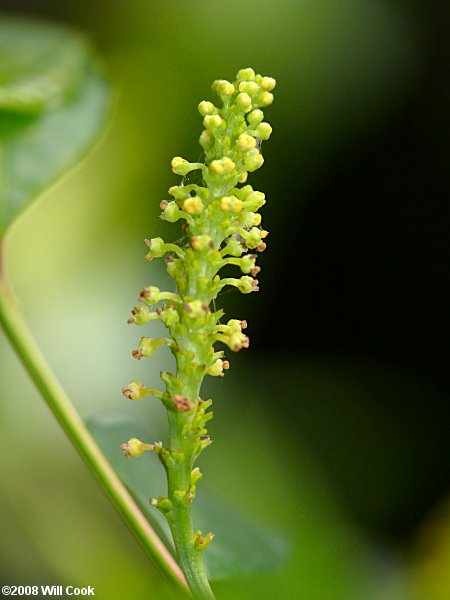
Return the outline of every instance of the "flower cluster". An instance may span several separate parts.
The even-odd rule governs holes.
[[[201,101],[198,107],[204,126],[199,142],[204,151],[204,162],[191,162],[179,156],[173,158],[171,165],[174,173],[183,177],[183,182],[168,189],[172,199],[161,202],[162,219],[172,223],[182,221],[187,242],[182,248],[159,237],[144,241],[148,248],[147,259],[165,258],[167,272],[175,280],[176,292],[162,291],[154,286],[144,287],[139,296],[140,305],[133,308],[129,323],[144,325],[153,320],[161,320],[170,334],[163,338],[142,337],[133,355],[137,359],[149,357],[162,345],[167,346],[176,358],[176,374],[162,372],[165,391],[159,392],[135,380],[122,390],[126,397],[135,400],[151,395],[159,397],[168,411],[170,444],[166,449],[161,443],[145,444],[134,438],[123,446],[127,456],[138,456],[147,450],[155,451],[167,471],[169,486],[168,496],[150,501],[166,515],[170,524],[179,556],[203,550],[212,539],[212,534],[203,537],[200,532],[193,533],[187,550],[180,551],[180,544],[187,544],[177,530],[180,511],[187,510],[195,495],[195,487],[201,473],[192,466],[199,453],[211,443],[205,425],[212,416],[207,410],[212,402],[200,399],[200,386],[205,375],[223,376],[229,365],[222,350],[215,347],[218,342],[233,351],[248,347],[249,341],[244,332],[247,322],[235,319],[222,323],[223,311],[211,308],[213,301],[225,286],[233,286],[245,294],[258,291],[259,283],[256,277],[261,269],[256,265],[257,253],[265,250],[268,232],[262,228],[259,211],[266,201],[263,193],[246,184],[249,173],[261,167],[264,161],[261,151],[261,143],[270,137],[272,128],[264,119],[263,109],[272,103],[275,79],[255,74],[253,68],[239,70],[234,83],[223,80],[214,81],[212,88],[220,101],[216,105],[209,101]],[[242,276],[221,278],[219,271],[227,265],[234,265],[240,269]],[[191,183],[191,172],[197,172],[196,183]]]

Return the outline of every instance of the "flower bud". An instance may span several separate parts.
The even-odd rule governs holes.
[[[264,117],[264,113],[259,109],[256,109],[252,111],[247,115],[247,122],[252,125],[260,123]]]
[[[261,87],[265,90],[270,92],[270,91],[274,89],[276,85],[276,81],[274,78],[270,77],[263,77],[260,82]]]
[[[148,395],[145,386],[139,381],[132,381],[129,385],[122,389],[122,394],[131,400],[140,400]]]
[[[247,181],[248,177],[248,172],[244,171],[241,176],[239,180],[239,183],[245,183]]]
[[[224,375],[223,370],[227,368],[228,368],[229,364],[228,361],[223,361],[222,359],[218,359],[206,370],[206,374],[213,376],[222,376]]]
[[[272,103],[274,98],[273,94],[267,91],[266,91],[261,94],[261,95],[259,99],[259,103],[263,106],[268,106]]]
[[[257,83],[253,81],[244,81],[239,84],[239,91],[242,92],[249,94],[251,96],[255,95],[259,90],[259,87]]]
[[[180,319],[179,315],[177,311],[174,307],[169,306],[160,312],[159,317],[162,323],[168,328],[169,328],[176,324]]]
[[[257,191],[251,191],[245,198],[245,207],[249,210],[256,211],[263,206],[266,202],[264,193]]]
[[[190,478],[190,485],[196,485],[203,475],[198,467],[196,467],[191,471]]]
[[[252,226],[258,227],[261,223],[262,218],[260,214],[258,213],[250,213],[253,217],[253,218]]]
[[[203,210],[204,206],[200,197],[194,196],[195,197],[190,197],[185,200],[183,204],[183,210],[192,215],[192,214],[199,215]]]
[[[209,250],[214,249],[214,241],[210,236],[206,235],[201,235],[199,236],[194,236],[191,241],[191,245],[194,250],[203,252]]]
[[[171,163],[172,171],[176,174],[183,176],[190,172],[190,163],[184,159],[178,156],[172,159]]]
[[[148,240],[144,240],[150,251],[146,257],[154,257],[158,258],[164,256],[166,252],[165,249],[165,244],[163,239],[159,237],[155,238]]]
[[[238,288],[241,293],[246,294],[258,290],[257,285],[255,282],[256,280],[249,276],[244,276],[240,278]]]
[[[202,536],[200,531],[196,531],[193,542],[194,548],[198,551],[204,551],[209,545],[213,539],[215,535],[211,532],[209,532],[206,536]]]
[[[242,208],[242,201],[235,196],[225,196],[221,198],[220,205],[221,209],[227,212],[232,212],[237,213],[241,212]]]
[[[245,157],[244,162],[244,166],[247,171],[252,172],[260,168],[264,162],[264,159],[260,152],[255,148],[254,151],[249,151]]]
[[[199,140],[200,145],[206,150],[208,150],[213,146],[214,142],[214,136],[211,131],[205,130],[201,133]]]
[[[219,95],[224,96],[230,96],[234,93],[235,89],[233,84],[226,80],[217,80],[213,82],[212,87],[213,91]]]
[[[203,116],[215,114],[217,110],[213,103],[209,101],[203,101],[199,103],[198,107],[199,113]]]
[[[247,247],[250,249],[256,248],[261,242],[261,232],[257,227],[253,227],[248,233],[245,239]]]
[[[138,352],[140,356],[140,358],[145,357],[149,357],[162,345],[166,343],[166,340],[160,338],[158,339],[154,339],[147,337],[142,337],[140,340]],[[135,357],[139,359],[138,355]]]
[[[126,444],[122,444],[121,448],[125,453],[125,458],[135,458],[141,456],[144,452],[153,450],[155,445],[144,443],[137,438],[131,438]]]
[[[239,70],[235,78],[239,81],[250,81],[254,79],[255,77],[255,71],[251,68],[245,68]]]
[[[206,115],[203,120],[204,127],[208,130],[211,130],[219,128],[225,124],[223,120],[220,116],[215,114],[216,115]]]
[[[154,286],[148,286],[143,289],[140,293],[140,302],[144,302],[150,306],[157,304],[160,300],[161,291],[158,287]]]
[[[214,160],[212,161],[209,166],[212,171],[216,174],[221,175],[225,175],[230,173],[234,170],[236,165],[232,160],[227,157],[222,158],[224,159]]]
[[[256,130],[257,137],[258,137],[262,140],[268,140],[272,132],[272,128],[269,123],[263,122],[261,123],[260,123]]]
[[[161,215],[162,219],[168,222],[173,223],[179,220],[181,216],[180,214],[180,210],[175,201],[170,201],[166,206]]]
[[[255,148],[256,144],[256,142],[255,138],[247,134],[243,133],[239,136],[239,137],[237,141],[238,146],[243,150],[246,151]]]
[[[246,274],[251,273],[251,272],[255,266],[256,255],[246,255],[240,259],[241,261],[240,267],[242,272]]]
[[[185,302],[184,305],[185,314],[191,319],[204,318],[208,310],[208,306],[203,302],[199,300],[194,300],[189,302]]]
[[[239,93],[236,99],[236,105],[241,108],[244,112],[249,112],[251,109],[252,105],[252,101],[250,97],[247,93],[243,92],[244,93]]]

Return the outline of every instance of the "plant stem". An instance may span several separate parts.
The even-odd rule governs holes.
[[[184,458],[181,464],[171,463],[167,464],[168,476],[168,497],[174,499],[172,510],[167,517],[173,537],[179,562],[182,568],[194,597],[208,600],[215,598],[204,570],[202,554],[194,545],[194,532],[191,515],[191,500],[189,496],[191,488],[190,481],[191,471],[194,460],[193,456],[194,448],[192,440],[188,437],[182,435],[182,430],[187,420],[184,414],[170,412],[169,417],[169,435],[170,441],[169,448],[172,453],[177,453]],[[179,501],[175,500],[179,493]]]
[[[4,269],[0,271],[0,325],[29,375],[63,429],[89,468],[94,474],[119,512],[143,547],[169,581],[179,589],[188,592],[184,576],[176,562],[146,519],[98,446],[41,353],[24,320],[6,280]],[[0,261],[2,256],[0,244]]]

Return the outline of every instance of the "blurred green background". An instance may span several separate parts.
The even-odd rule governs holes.
[[[124,407],[160,423],[164,418],[162,407],[126,405],[119,389],[131,379],[141,378],[143,366],[129,357],[140,333],[124,323],[142,285],[170,283],[161,265],[144,261],[144,237],[179,238],[177,226],[160,222],[158,205],[176,179],[169,169],[174,154],[196,160],[201,120],[195,108],[200,100],[211,98],[210,85],[214,78],[232,79],[239,68],[249,66],[278,80],[275,104],[265,113],[275,132],[263,149],[267,163],[249,182],[267,194],[263,225],[271,232],[269,248],[262,258],[261,293],[246,298],[232,292],[219,299],[229,316],[248,319],[252,348],[231,358],[233,367],[225,379],[208,386],[216,405],[211,430],[215,443],[200,460],[207,484],[250,517],[287,532],[293,549],[284,569],[215,584],[218,599],[385,600],[447,600],[450,596],[450,458],[448,404],[449,320],[448,315],[448,213],[445,190],[448,155],[446,36],[447,3],[377,0],[247,2],[45,1],[33,3],[0,1],[2,12],[45,17],[87,30],[104,56],[104,67],[117,89],[116,114],[101,144],[82,165],[22,217],[8,238],[8,268],[33,332],[82,415]],[[34,390],[4,338],[0,337],[0,374],[2,463],[2,583],[93,585],[100,600],[175,597],[120,520]],[[160,369],[171,361],[163,351],[145,364],[147,383],[156,385]]]

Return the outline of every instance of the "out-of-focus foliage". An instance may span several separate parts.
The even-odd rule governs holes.
[[[0,147],[2,162],[0,217],[0,235],[4,232],[14,219],[38,194],[76,162],[97,137],[104,123],[108,105],[108,84],[93,71],[92,59],[89,46],[79,34],[68,29],[38,22],[2,19],[0,23]]]
[[[205,566],[210,580],[222,579],[238,575],[275,569],[283,563],[287,553],[287,540],[279,533],[269,530],[241,516],[237,501],[232,507],[232,498],[225,499],[226,494],[221,493],[224,499],[220,501],[208,491],[206,482],[196,495],[196,502],[193,506],[193,520],[201,531],[214,531],[214,544],[205,556]],[[148,500],[159,496],[167,485],[163,470],[156,457],[147,455],[139,461],[125,462],[116,440],[129,439],[132,434],[137,435],[140,440],[158,440],[161,436],[159,431],[141,419],[133,420],[123,410],[112,412],[108,411],[90,416],[87,421],[88,426],[100,446],[122,479],[130,490],[146,516],[158,532],[168,547],[174,552],[172,538],[166,520],[160,512],[151,507]]]

